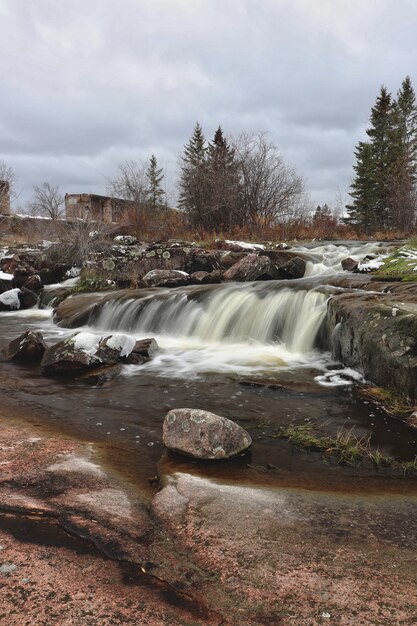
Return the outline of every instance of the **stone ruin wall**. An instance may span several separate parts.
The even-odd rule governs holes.
[[[102,222],[108,224],[120,221],[122,210],[130,204],[120,199],[92,194],[66,194],[65,199],[65,211],[66,219],[70,221],[77,219],[82,219],[86,221]]]

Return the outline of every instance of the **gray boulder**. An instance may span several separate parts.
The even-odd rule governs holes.
[[[185,408],[170,410],[165,418],[163,426],[163,443],[169,449],[194,458],[203,459],[225,459],[236,455],[250,447],[252,441],[250,435],[241,427],[233,421],[204,410]]]
[[[177,287],[186,285],[190,283],[190,277],[188,273],[178,270],[172,270],[154,269],[147,273],[142,280],[142,285],[145,287]]]

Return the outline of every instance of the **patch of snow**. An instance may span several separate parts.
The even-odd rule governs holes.
[[[13,278],[13,274],[7,273],[0,271],[0,280],[11,281]]]
[[[7,291],[0,295],[0,303],[11,308],[11,309],[16,310],[20,308],[20,304],[19,295],[21,292],[19,288],[15,288]]]
[[[136,341],[134,337],[128,335],[122,334],[114,334],[107,340],[106,345],[110,348],[120,351],[120,356],[124,357],[129,355],[133,351]]]
[[[83,331],[78,333],[71,338],[75,349],[79,349],[92,356],[96,353],[100,342],[102,338],[98,336],[93,333]]]
[[[67,276],[69,278],[74,278],[80,275],[81,269],[77,267],[74,266],[70,268],[70,269],[66,271],[65,276]]]
[[[225,240],[225,243],[235,245],[240,247],[243,249],[254,250],[252,249],[259,250],[264,250],[265,246],[261,244],[255,244],[246,242],[230,240]]]
[[[360,262],[358,265],[357,269],[362,272],[367,272],[378,269],[382,266],[384,265],[384,261],[380,258],[376,258],[368,261],[364,263]]]

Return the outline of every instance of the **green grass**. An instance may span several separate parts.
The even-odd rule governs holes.
[[[384,260],[384,265],[374,272],[372,274],[374,278],[384,280],[397,280],[405,282],[410,282],[417,281],[417,272],[413,269],[417,267],[417,238],[415,237],[404,246],[398,249]]]
[[[339,429],[335,437],[325,436],[320,436],[315,425],[292,425],[281,427],[274,436],[287,439],[298,448],[321,452],[324,459],[333,461],[337,464],[354,467],[365,464],[378,468],[389,468],[400,470],[405,474],[417,473],[417,457],[412,461],[400,463],[392,457],[384,454],[378,449],[373,449],[370,444],[370,436],[357,437],[353,429],[347,430]]]
[[[405,475],[412,473],[417,473],[417,455],[412,461],[404,462],[401,465],[402,468]]]

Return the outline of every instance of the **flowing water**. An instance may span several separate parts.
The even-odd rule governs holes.
[[[277,483],[290,476],[305,485],[309,479],[318,484],[335,485],[358,475],[359,470],[323,464],[318,454],[295,451],[288,442],[276,438],[276,431],[281,425],[316,423],[327,433],[334,435],[342,428],[353,429],[357,436],[369,435],[372,443],[386,453],[405,460],[413,458],[416,452],[416,433],[402,423],[390,417],[359,394],[356,386],[361,374],[341,368],[324,348],[322,328],[331,291],[328,287],[329,277],[341,272],[340,261],[348,256],[360,258],[382,248],[375,243],[363,245],[320,245],[307,249],[316,261],[309,262],[306,278],[295,281],[277,281],[121,292],[73,299],[75,314],[84,313],[83,328],[102,336],[115,332],[128,334],[137,338],[156,337],[162,351],[149,363],[141,366],[125,365],[121,377],[108,386],[93,388],[76,381],[43,377],[38,366],[2,364],[2,385],[4,393],[12,395],[31,408],[35,423],[97,444],[107,462],[144,490],[164,450],[161,441],[162,420],[169,409],[180,407],[202,408],[236,420],[251,433],[253,440],[251,451],[242,457],[210,468],[210,472],[231,480]],[[50,308],[0,314],[0,344],[5,344],[28,328],[41,330],[49,345],[75,332],[54,322]],[[197,472],[206,471],[203,465],[183,460]]]

